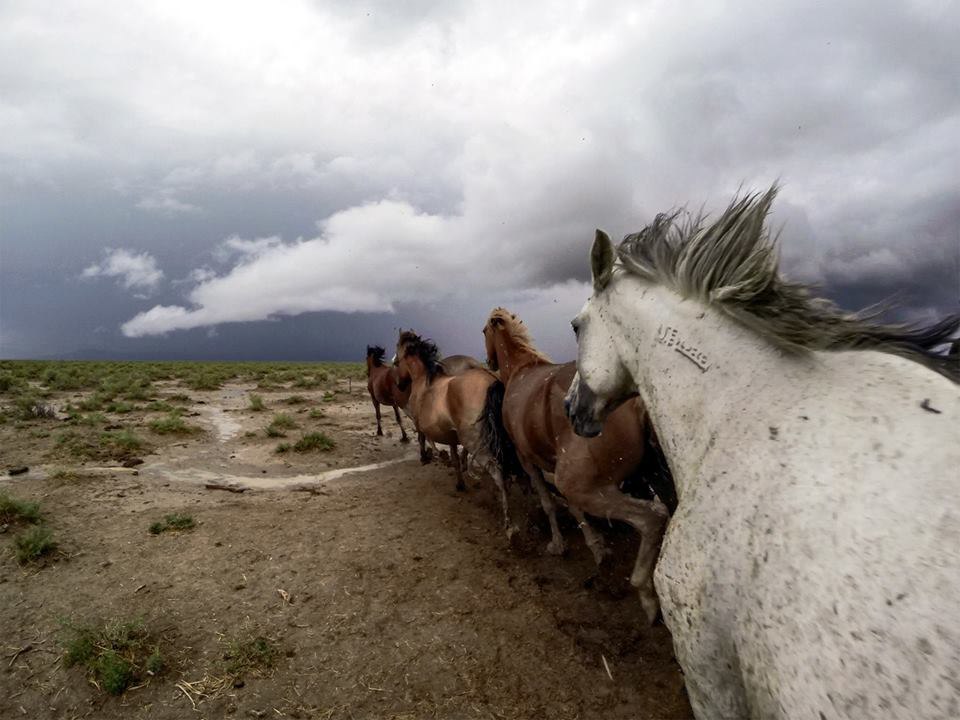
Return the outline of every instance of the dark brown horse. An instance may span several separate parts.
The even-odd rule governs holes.
[[[627,495],[620,489],[624,482],[642,470],[651,430],[637,399],[626,402],[606,419],[602,435],[588,439],[575,434],[563,407],[564,397],[576,371],[576,363],[555,364],[535,348],[522,321],[505,309],[498,308],[491,313],[483,330],[489,367],[498,371],[505,386],[503,422],[521,463],[537,490],[551,526],[552,537],[547,550],[559,554],[566,548],[557,523],[553,499],[545,486],[543,473],[553,473],[555,486],[567,501],[598,564],[602,562],[607,552],[602,539],[592,530],[584,515],[619,520],[630,524],[641,536],[641,544],[630,582],[638,589],[641,601],[652,622],[658,607],[652,581],[652,574],[668,515],[663,504]]]
[[[504,430],[500,411],[504,390],[503,385],[493,373],[484,368],[469,368],[457,375],[448,375],[442,363],[436,345],[410,331],[403,331],[398,341],[397,354],[402,382],[410,381],[410,396],[407,407],[415,422],[418,431],[431,441],[451,446],[450,458],[456,473],[458,490],[465,490],[462,463],[457,452],[458,443],[473,456],[475,463],[493,478],[500,492],[506,523],[507,517],[503,470],[511,464],[505,456],[511,446]],[[508,525],[508,537],[513,533]]]
[[[367,346],[366,364],[367,362],[368,389],[375,409],[377,421],[377,436],[383,436],[380,404],[391,406],[394,411],[396,419],[401,431],[401,443],[409,441],[400,417],[399,408],[406,405],[409,393],[400,389],[398,382],[399,373],[396,368],[383,363],[385,352],[384,348],[377,346]]]

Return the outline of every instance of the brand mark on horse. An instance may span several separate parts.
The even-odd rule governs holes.
[[[707,355],[695,347],[685,342],[680,335],[679,331],[675,328],[668,326],[661,325],[658,330],[657,342],[672,348],[698,366],[702,372],[708,372],[710,365]]]

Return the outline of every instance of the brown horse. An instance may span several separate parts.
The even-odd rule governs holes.
[[[383,361],[385,353],[384,348],[377,346],[367,346],[367,353],[366,357],[368,381],[367,386],[375,409],[377,421],[377,436],[383,436],[380,404],[388,405],[393,408],[397,422],[401,431],[401,443],[409,441],[400,417],[399,408],[405,406],[408,399],[409,393],[400,389],[398,385],[399,374],[396,368],[386,365]]]
[[[547,550],[557,554],[564,552],[565,544],[557,523],[554,502],[544,483],[543,472],[553,473],[555,486],[567,501],[571,512],[577,519],[598,566],[609,551],[585,519],[585,513],[598,518],[616,519],[630,524],[642,537],[631,580],[651,621],[655,618],[658,606],[652,582],[652,574],[668,515],[667,510],[661,503],[640,499],[624,493],[621,488],[624,482],[642,470],[650,431],[639,399],[629,400],[608,417],[601,436],[588,439],[577,435],[568,420],[563,405],[564,397],[576,371],[576,363],[555,364],[535,348],[523,322],[504,308],[493,310],[483,330],[489,367],[498,371],[505,386],[503,423],[514,445],[521,464],[533,482],[550,522],[552,537]]]
[[[467,355],[456,354],[443,357],[440,362],[446,375],[451,376],[458,375],[470,369],[485,369],[482,363],[474,358]],[[426,464],[432,460],[432,453],[426,449],[426,439],[423,434],[418,432],[418,437],[421,463]],[[409,396],[409,385],[400,391],[403,395],[403,403],[398,403],[410,419],[414,419],[407,407],[407,400]],[[464,449],[461,456],[461,466],[465,468],[467,464],[468,452]],[[392,362],[395,367],[399,365],[398,357],[395,353]],[[433,441],[429,442],[433,452],[437,451]],[[411,330],[410,336],[416,336]],[[400,331],[402,336],[404,331]]]
[[[442,358],[441,363],[446,374],[451,376],[460,374],[470,369],[477,369],[484,370],[484,365],[474,358],[466,355],[450,355]]]
[[[511,465],[507,457],[512,447],[503,427],[500,410],[504,391],[503,385],[493,373],[483,368],[470,368],[457,375],[446,374],[436,345],[410,331],[400,333],[397,350],[401,379],[410,381],[410,397],[407,406],[413,417],[418,431],[434,442],[451,446],[450,456],[457,478],[456,490],[465,490],[462,462],[457,453],[458,443],[471,454],[479,467],[490,474],[500,491],[506,523],[507,518],[504,470]]]

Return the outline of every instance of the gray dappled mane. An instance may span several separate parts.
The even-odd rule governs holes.
[[[702,214],[679,221],[680,212],[659,215],[642,231],[626,236],[618,248],[619,264],[627,272],[669,287],[683,296],[713,305],[782,348],[795,352],[814,350],[878,350],[917,361],[960,383],[960,362],[937,352],[938,347],[951,342],[951,338],[960,328],[960,315],[951,315],[930,326],[885,324],[878,320],[879,308],[848,314],[826,299],[813,296],[808,286],[786,280],[779,272],[779,257],[776,238],[771,236],[765,222],[778,189],[775,185],[765,192],[736,198],[716,220],[708,224]]]

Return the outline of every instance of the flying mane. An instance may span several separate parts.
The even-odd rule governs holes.
[[[536,348],[525,324],[514,314],[502,307],[498,307],[491,312],[488,322],[493,325],[499,324],[511,338],[518,349],[536,358],[538,362],[552,364],[552,360],[547,355]]]
[[[367,346],[367,357],[372,357],[374,367],[380,367],[384,365],[385,348],[378,346]]]
[[[878,310],[870,309],[857,313],[846,313],[827,299],[814,297],[808,285],[789,281],[780,274],[777,240],[771,237],[765,222],[778,189],[775,185],[762,194],[751,194],[735,199],[716,220],[708,224],[700,215],[678,222],[679,212],[658,215],[652,223],[638,233],[627,235],[618,248],[619,264],[626,272],[671,288],[683,297],[693,298],[714,306],[782,348],[791,352],[858,350],[872,350],[890,353],[916,361],[960,383],[960,362],[937,352],[937,348],[949,343],[960,328],[960,315],[951,315],[930,326],[885,324],[877,320]]]
[[[403,347],[404,356],[416,355],[423,363],[427,372],[428,383],[432,381],[437,375],[447,375],[442,364],[439,349],[430,339],[424,339],[412,331],[403,331],[400,335],[398,344]]]

